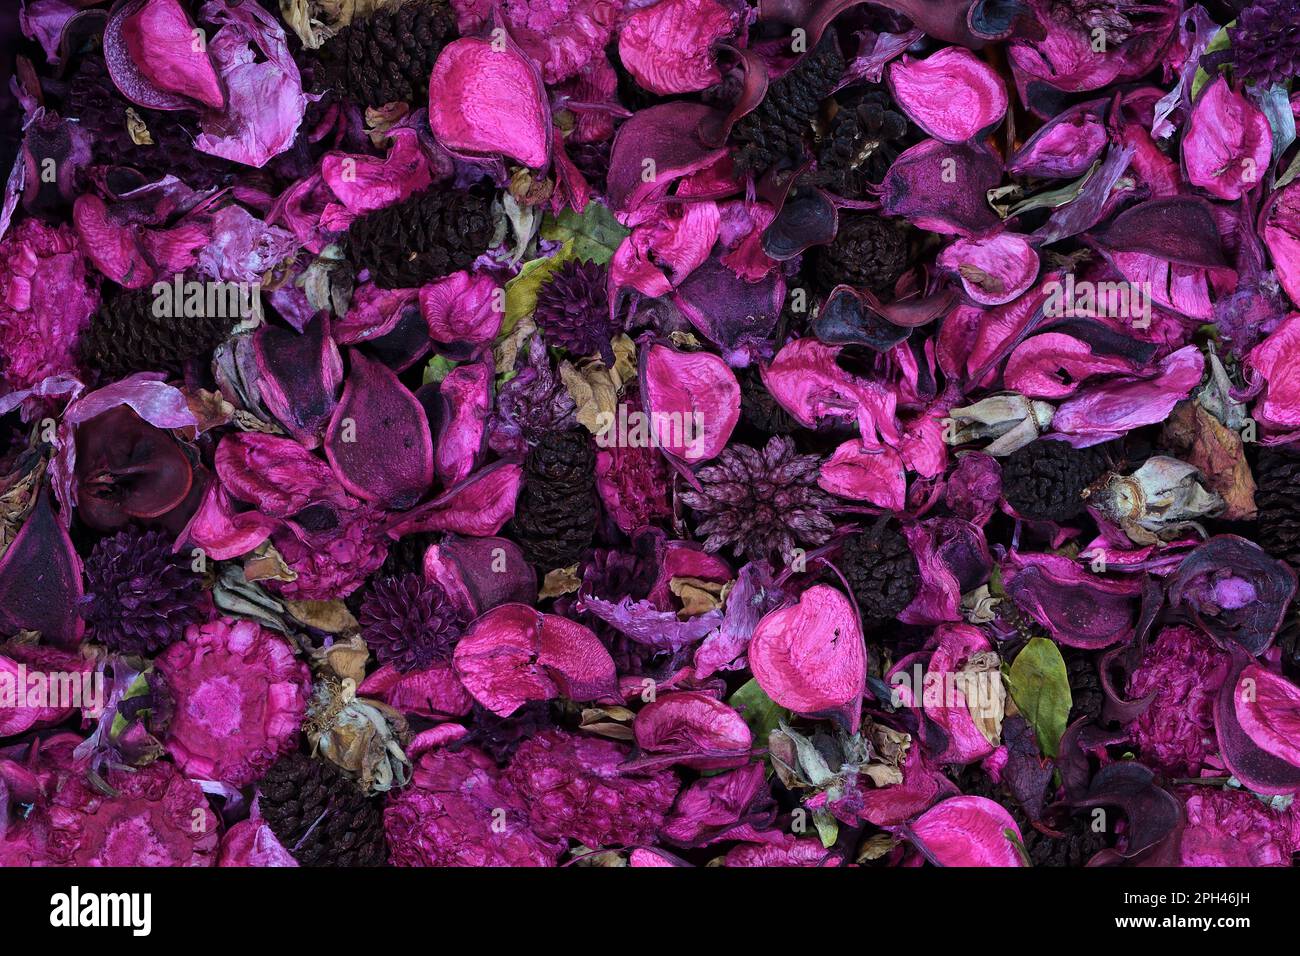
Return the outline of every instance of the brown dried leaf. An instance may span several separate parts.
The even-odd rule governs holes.
[[[289,613],[299,622],[331,634],[342,634],[356,632],[360,625],[342,600],[305,600],[299,601],[285,599],[284,604]]]
[[[690,617],[720,608],[723,603],[723,595],[726,584],[707,581],[690,577],[672,577],[669,583],[670,591],[682,601],[683,608],[679,615],[684,618]]]
[[[1221,517],[1227,520],[1248,520],[1255,516],[1255,481],[1245,457],[1242,439],[1238,433],[1226,427],[1200,405],[1191,401],[1183,401],[1176,407],[1164,426],[1163,440],[1179,458],[1196,467],[1204,478],[1206,486],[1224,499],[1226,505]]]
[[[289,567],[280,554],[269,541],[262,544],[245,558],[243,566],[245,580],[252,582],[271,580],[289,582],[297,580],[297,573]]]
[[[538,600],[542,600],[576,592],[582,583],[577,573],[578,564],[576,563],[566,568],[554,569],[546,574],[543,584],[538,596]]]

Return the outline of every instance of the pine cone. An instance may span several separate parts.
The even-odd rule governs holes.
[[[182,314],[184,303],[173,303],[170,316],[157,316],[154,312],[155,297],[149,289],[122,293],[101,305],[80,341],[81,358],[86,365],[99,369],[108,378],[118,378],[137,371],[173,371],[188,359],[206,356],[229,336],[231,330],[240,320],[239,316],[204,315],[192,316]]]
[[[1062,648],[1073,702],[1068,717],[1067,723],[1072,724],[1081,717],[1087,717],[1092,723],[1099,718],[1105,698],[1102,688],[1096,655],[1076,649]]]
[[[202,189],[229,184],[239,166],[230,161],[195,150],[193,141],[198,129],[197,116],[189,111],[155,111],[131,103],[121,96],[108,72],[102,53],[96,50],[82,57],[68,82],[63,98],[62,115],[77,122],[89,135],[93,160],[96,164],[130,166],[152,179],[170,173],[193,188]],[[128,126],[128,109],[133,110],[148,131],[153,144],[137,144],[131,137]]]
[[[1003,460],[1002,472],[1003,496],[1020,516],[1031,519],[1062,522],[1075,518],[1084,511],[1083,491],[1107,470],[1105,454],[1096,447],[1076,449],[1064,440],[1039,439],[1017,450]]]
[[[489,201],[478,194],[429,190],[415,195],[400,203],[369,212],[352,223],[347,238],[350,259],[357,270],[367,269],[376,285],[385,289],[415,288],[470,265],[486,248],[494,232]]]
[[[1271,556],[1285,561],[1295,569],[1300,570],[1300,456],[1280,446],[1261,449],[1255,470],[1258,523],[1257,541]]]
[[[919,564],[905,536],[889,524],[848,538],[842,548],[837,566],[852,590],[864,623],[878,623],[896,618],[912,601],[919,586]]]
[[[713,464],[701,469],[696,476],[701,488],[684,490],[680,499],[703,518],[696,526],[696,537],[704,537],[705,550],[713,553],[730,546],[733,554],[753,559],[789,559],[796,545],[820,545],[828,539],[835,525],[826,512],[835,501],[816,484],[821,462],[819,456],[797,454],[792,439],[774,435],[762,450],[744,445],[732,445],[724,449]]]
[[[421,669],[449,659],[466,623],[450,602],[443,588],[434,582],[426,581],[422,574],[409,573],[396,577],[378,577],[372,583],[362,603],[358,617],[363,639],[381,664],[393,663],[403,672]]]
[[[772,83],[759,107],[736,122],[730,137],[737,148],[734,158],[737,169],[761,173],[775,166],[794,167],[802,157],[804,137],[810,133],[821,102],[829,96],[845,70],[845,62],[838,48],[834,32],[827,29],[816,48],[801,59],[793,69]]]
[[[440,540],[440,534],[429,532],[416,532],[405,536],[390,543],[388,553],[383,565],[376,573],[376,577],[394,577],[410,573],[423,574],[425,555],[429,548]]]
[[[799,428],[799,424],[777,401],[763,383],[757,367],[751,366],[742,372],[739,377],[741,389],[741,412],[744,420],[754,428],[767,435],[789,435]]]
[[[601,355],[607,366],[613,367],[614,357],[611,342],[618,330],[610,318],[607,288],[608,267],[592,261],[567,260],[538,289],[534,319],[548,344],[567,350],[575,356]]]
[[[276,762],[257,785],[259,812],[285,849],[303,866],[371,867],[385,865],[388,857],[381,802],[367,797],[333,765],[292,752]]]
[[[599,195],[604,195],[607,187],[607,176],[612,147],[612,140],[608,139],[600,142],[574,143],[565,143],[565,149],[570,159],[582,174],[590,187]]]
[[[190,569],[189,558],[173,553],[171,539],[162,532],[127,529],[97,542],[85,562],[87,593],[84,615],[91,638],[124,655],[154,654],[183,637],[186,627],[204,621],[202,578]]]
[[[842,105],[831,121],[826,135],[819,145],[817,156],[818,166],[813,180],[839,195],[857,199],[865,197],[870,186],[881,182],[889,168],[900,153],[912,126],[885,89],[875,87],[853,102]]]
[[[910,263],[908,236],[902,227],[872,213],[849,213],[841,218],[837,235],[829,245],[816,247],[813,253],[812,275],[819,290],[824,294],[840,284],[867,288],[874,292],[889,292]]]
[[[513,523],[514,529],[528,560],[544,571],[572,565],[591,542],[599,516],[595,484],[595,453],[588,433],[581,428],[567,431],[547,433],[527,455],[524,466],[524,481]]]
[[[381,8],[368,17],[355,19],[319,49],[319,86],[331,88],[364,106],[377,107],[396,102],[425,106],[428,95],[429,78],[439,53],[456,35],[455,16],[446,4],[432,0],[408,0],[399,7]]]

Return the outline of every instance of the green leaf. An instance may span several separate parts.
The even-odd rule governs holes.
[[[1003,831],[1004,835],[1017,851],[1023,862],[1026,867],[1032,867],[1032,861],[1022,841],[1014,830],[1008,828]]]
[[[519,273],[506,283],[504,316],[500,335],[504,336],[512,332],[518,321],[535,310],[539,287],[565,262],[575,257],[573,240],[568,240],[553,256],[531,260],[523,265]]]
[[[434,356],[428,363],[423,373],[422,384],[441,383],[458,363],[440,354]]]
[[[581,215],[566,207],[558,216],[548,215],[544,220],[539,234],[545,239],[572,243],[573,252],[578,258],[604,264],[608,263],[616,250],[630,230],[620,224],[606,206],[591,201]]]
[[[813,821],[823,847],[828,848],[834,845],[838,837],[839,827],[837,820],[827,811],[823,809],[813,811]]]
[[[789,717],[790,712],[772,701],[754,679],[750,679],[729,698],[728,704],[744,718],[759,745],[766,745],[770,731],[776,729],[781,721]]]
[[[1045,755],[1054,758],[1057,754],[1060,739],[1065,729],[1072,702],[1066,665],[1056,644],[1049,639],[1038,637],[1030,640],[1016,657],[1007,675],[1008,687],[1016,706],[1035,730],[1040,747]]]

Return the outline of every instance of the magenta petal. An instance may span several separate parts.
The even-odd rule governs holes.
[[[831,457],[822,464],[817,485],[832,493],[853,500],[866,501],[879,507],[900,512],[905,507],[906,477],[902,460],[897,451],[885,445],[869,446],[857,439],[851,439],[837,447]]]
[[[556,615],[544,614],[524,604],[504,604],[480,616],[463,635],[454,652],[453,663],[462,683],[480,704],[502,717],[508,716],[529,700],[549,700],[562,695],[572,700],[587,701],[610,696],[617,688],[614,664],[603,644],[587,627]]]
[[[961,796],[944,800],[923,814],[903,831],[931,862],[940,866],[1018,867],[1026,865],[1018,845],[1023,846],[1020,830],[1011,815],[999,804],[987,798],[975,796]]]
[[[1274,263],[1279,281],[1293,304],[1300,303],[1300,182],[1293,182],[1274,192],[1265,205],[1262,220],[1262,238]]]
[[[1300,768],[1292,762],[1266,750],[1257,743],[1238,720],[1238,712],[1243,709],[1241,695],[1248,688],[1252,695],[1258,694],[1259,684],[1242,686],[1242,677],[1252,666],[1250,658],[1240,651],[1235,651],[1233,665],[1214,702],[1214,727],[1221,755],[1228,768],[1245,786],[1258,793],[1273,795],[1300,792]],[[1263,734],[1258,715],[1247,713],[1252,727],[1269,744],[1276,743],[1271,734]]]
[[[1067,178],[1081,176],[1101,154],[1107,143],[1104,115],[1106,100],[1095,100],[1072,107],[1052,118],[1032,136],[1012,157],[1008,164],[1008,171],[1016,175],[1040,178]]]
[[[1058,642],[1067,646],[1097,649],[1127,640],[1132,635],[1136,614],[1133,598],[1141,587],[1102,578],[1065,557],[1048,554],[1013,554],[1001,569],[1006,592],[1016,605],[1045,627]]]
[[[440,543],[433,545],[426,551],[423,566],[426,579],[436,581],[467,616],[473,618],[504,603],[527,603],[535,600],[538,591],[536,571],[525,558],[519,545],[509,539],[497,537],[465,537],[450,535]]]
[[[998,225],[998,218],[989,205],[986,196],[988,190],[1000,184],[1002,177],[1002,163],[987,145],[950,145],[933,138],[909,148],[894,161],[882,184],[882,209],[887,215],[907,217],[915,226],[943,234],[974,235]]]
[[[1094,353],[1092,345],[1064,333],[1048,332],[1027,339],[1015,348],[1005,365],[1004,380],[1006,387],[1030,398],[1063,398],[1076,392],[1082,382],[1093,375],[1133,373],[1133,364],[1121,356]]]
[[[254,4],[233,5],[209,0],[202,9],[204,17],[220,25],[209,45],[228,95],[224,108],[204,111],[201,122],[202,132],[195,140],[195,149],[258,168],[293,145],[309,101],[304,92],[300,72],[290,52],[285,32],[275,15]]]
[[[855,734],[860,723],[866,671],[865,647],[858,617],[851,603],[840,591],[825,585],[815,585],[803,593],[795,605],[768,613],[757,625],[749,649],[749,660],[756,680],[766,693],[779,704],[803,715],[832,716]]]
[[[492,407],[493,368],[487,361],[456,366],[439,385],[439,403],[443,407],[434,456],[435,472],[444,486],[454,485],[472,472],[485,446],[487,419]]]
[[[1264,381],[1264,390],[1255,407],[1255,415],[1261,423],[1290,429],[1300,427],[1300,314],[1291,314],[1262,342],[1249,353],[1247,363]]]
[[[330,335],[328,315],[323,313],[298,334],[279,326],[264,324],[254,336],[254,352],[260,376],[258,386],[264,406],[304,447],[315,448],[320,444],[321,434],[334,411],[338,389],[342,376],[342,362],[338,349]]]
[[[1221,199],[1234,200],[1255,186],[1266,174],[1272,150],[1272,135],[1268,120],[1243,94],[1234,92],[1221,74],[1203,89],[1192,111],[1182,143],[1182,153],[1189,181]]]
[[[1257,664],[1250,664],[1240,673],[1234,695],[1236,718],[1243,731],[1264,751],[1300,768],[1300,687]]]
[[[407,673],[401,673],[393,664],[385,665],[369,675],[357,689],[358,696],[379,699],[400,712],[439,719],[463,716],[472,710],[472,700],[449,663],[441,662]]]
[[[676,179],[710,165],[726,154],[725,148],[713,149],[703,146],[694,132],[699,123],[714,111],[702,104],[674,102],[649,107],[636,113],[620,127],[615,137],[609,165],[607,195],[611,208],[618,212],[627,212],[638,208],[651,198],[663,195]],[[642,174],[651,162],[656,175],[649,180]]]
[[[685,353],[662,345],[654,345],[645,358],[642,373],[642,392],[652,423],[657,423],[655,433],[667,438],[659,444],[665,451],[691,464],[715,457],[725,446],[740,416],[740,389],[734,373],[721,358],[706,352]]]
[[[997,122],[1005,115],[1009,100],[1003,81],[992,68],[961,47],[952,46],[942,48],[922,61],[905,55],[889,66],[889,85],[897,102],[914,122],[930,135],[946,143],[960,143],[973,139]]]
[[[500,329],[504,313],[496,307],[498,297],[496,281],[489,275],[472,275],[461,270],[419,289],[420,309],[428,326],[430,337],[436,342],[445,344],[462,343],[479,344],[493,340]]]
[[[537,662],[547,670],[560,692],[565,698],[576,701],[589,701],[616,696],[618,692],[617,675],[614,662],[605,646],[592,630],[563,616],[552,614],[541,614],[540,649]]]
[[[46,642],[64,648],[75,648],[81,640],[85,625],[78,611],[83,593],[81,561],[74,549],[64,524],[55,515],[49,490],[41,490],[33,509],[0,560],[0,618],[9,630],[37,630]]]
[[[331,419],[325,441],[326,456],[343,485],[357,497],[399,510],[409,508],[428,492],[433,482],[434,459],[428,418],[420,404],[388,367],[353,350],[350,355],[352,370],[345,385],[343,396]]]
[[[1033,284],[1039,273],[1039,256],[1022,235],[1004,232],[997,235],[975,239],[959,239],[942,251],[937,260],[939,265],[957,274],[968,296],[982,305],[1000,305],[1017,298]]]
[[[402,516],[389,530],[390,535],[397,537],[417,531],[443,531],[472,536],[488,536],[496,534],[513,514],[522,480],[522,466],[517,463],[498,461],[481,469],[441,495]]]
[[[734,13],[717,0],[663,0],[637,10],[625,21],[619,34],[618,46],[619,60],[640,86],[657,94],[687,93],[705,89],[721,80],[721,74],[715,61],[714,43],[735,31]]]
[[[523,604],[506,604],[485,613],[470,626],[456,646],[453,663],[462,684],[479,703],[497,715],[507,717],[528,701],[552,699],[559,695],[555,683],[538,661],[541,645],[541,613]]]
[[[139,105],[160,110],[192,109],[197,102],[213,109],[221,109],[226,101],[211,55],[204,44],[196,48],[195,39],[197,27],[178,0],[128,0],[117,5],[110,15],[104,33],[105,60],[114,82],[123,95]]]
[[[503,154],[533,168],[544,168],[550,155],[549,110],[538,68],[510,42],[505,49],[495,50],[493,41],[465,37],[448,44],[438,56],[429,84],[429,123],[438,140],[452,150],[481,154]]]
[[[723,769],[741,766],[748,762],[753,738],[749,727],[735,710],[717,699],[698,692],[679,692],[663,696],[642,708],[638,713],[633,725],[635,740],[642,754],[633,765],[646,770],[674,764],[699,769]]]

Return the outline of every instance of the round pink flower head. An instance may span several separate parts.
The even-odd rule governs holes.
[[[607,739],[575,736],[556,728],[525,741],[516,752],[506,772],[506,778],[527,804],[535,833],[547,839],[575,839],[590,848],[653,843],[681,784],[670,770],[643,775],[623,775],[618,768],[631,757],[631,748]]]
[[[1189,789],[1185,803],[1187,822],[1180,843],[1181,865],[1192,867],[1219,866],[1263,866],[1290,865],[1292,853],[1298,850],[1294,812],[1290,809],[1283,811],[1273,809],[1248,791],[1197,787]]]
[[[393,865],[429,867],[470,866],[553,867],[562,849],[562,843],[544,841],[532,828],[525,803],[487,755],[473,747],[454,751],[443,749],[423,753],[416,765],[410,786],[389,797],[383,818]]]
[[[75,371],[77,342],[100,298],[88,271],[75,230],[67,226],[51,227],[36,219],[25,219],[0,244],[0,383],[13,390],[34,386],[48,376]]]
[[[1143,763],[1175,776],[1195,776],[1200,770],[1207,755],[1215,751],[1213,702],[1226,673],[1228,656],[1198,629],[1180,626],[1165,629],[1147,651],[1142,663],[1129,677],[1127,691],[1128,698],[1139,699],[1154,692],[1154,698],[1134,724]]]
[[[219,845],[219,823],[198,783],[185,778],[171,763],[159,761],[133,771],[109,770],[104,778],[117,795],[110,797],[90,784],[73,751],[80,741],[73,735],[61,735],[48,741],[39,754],[37,769],[50,803],[38,803],[33,812],[0,840],[0,859],[9,864],[64,866],[212,866],[216,861]],[[4,852],[20,848],[18,854]]]
[[[295,659],[287,643],[250,620],[236,622],[222,618],[187,630],[185,639],[169,647],[156,661],[177,703],[165,747],[190,778],[219,781],[238,788],[253,782],[281,755],[292,749],[305,712],[311,682],[307,665]]]

